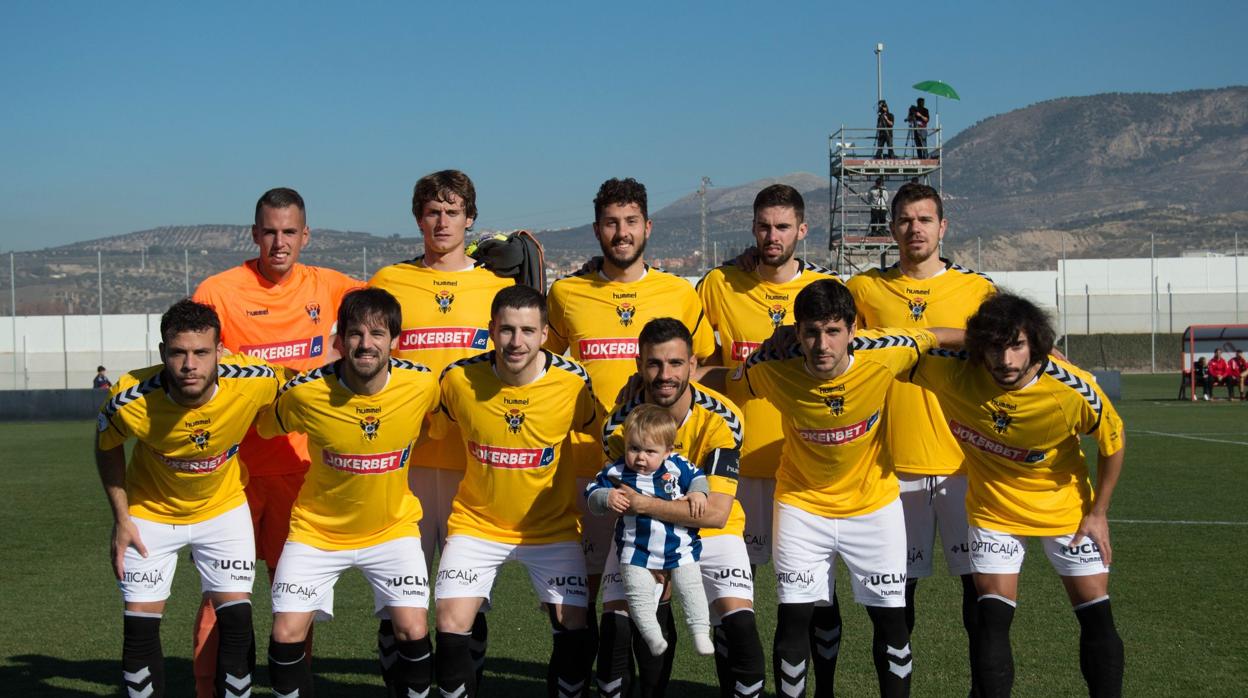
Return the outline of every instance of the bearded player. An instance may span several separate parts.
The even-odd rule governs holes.
[[[906,597],[906,624],[913,633],[915,621],[915,597],[919,579],[932,576],[935,536],[939,530],[949,574],[959,576],[962,584],[962,617],[973,665],[976,594],[967,545],[966,476],[964,457],[944,418],[937,397],[921,386],[898,381],[891,384],[885,408],[884,435],[900,482],[902,506],[906,522],[908,554]],[[905,184],[898,191],[892,201],[892,232],[899,249],[899,262],[887,268],[869,270],[850,279],[846,284],[854,297],[860,329],[887,327],[922,328],[938,326],[964,329],[967,320],[996,289],[989,278],[939,257],[939,249],[948,227],[939,193],[929,185]]]
[[[1113,620],[1108,589],[1108,576],[1112,555],[1107,512],[1126,457],[1123,421],[1090,375],[1051,354],[1055,333],[1043,311],[1025,298],[1003,293],[986,301],[967,322],[965,353],[940,352],[923,360],[913,380],[937,394],[946,419],[967,458],[969,544],[978,598],[974,676],[979,695],[993,698],[1010,695],[1015,674],[1009,634],[1018,599],[1018,582],[1028,537],[1040,538],[1049,561],[1061,578],[1080,627],[1079,664],[1091,696],[1121,696],[1125,652]],[[1095,488],[1080,443],[1081,434],[1094,438],[1098,448]]]
[[[469,176],[459,170],[442,170],[419,178],[413,190],[412,211],[423,240],[422,256],[379,269],[368,285],[387,290],[399,301],[403,312],[402,328],[394,356],[427,366],[437,375],[453,362],[489,350],[489,305],[498,291],[514,284],[479,265],[465,252],[465,238],[478,214],[475,188]],[[463,441],[457,434],[457,425],[451,424],[448,438],[423,442],[414,449],[408,483],[425,510],[420,521],[421,539],[427,567],[432,570],[434,553],[444,546],[452,501],[464,474],[466,459]],[[483,668],[488,629],[484,612],[474,622],[472,650],[479,677]],[[378,643],[383,663],[393,661],[394,636],[387,620],[379,626]]]
[[[720,339],[716,362],[733,372],[779,327],[792,324],[793,301],[800,289],[820,279],[840,280],[832,271],[794,256],[798,242],[807,236],[802,195],[790,185],[776,184],[762,189],[754,199],[752,228],[755,244],[754,253],[710,271],[699,283],[698,290],[708,321]],[[767,400],[751,395],[744,381],[728,381],[725,390],[730,400],[741,408],[747,428],[741,451],[741,469],[737,497],[745,512],[745,540],[752,568],[764,564],[770,559],[776,469],[780,461],[782,438],[779,413]],[[814,607],[810,632],[813,662],[818,683],[832,685],[841,639],[840,612],[834,596],[830,605]]]
[[[294,189],[278,188],[265,192],[257,202],[251,234],[260,254],[239,266],[204,279],[194,293],[194,300],[214,307],[221,322],[221,341],[228,351],[247,354],[299,371],[308,371],[325,363],[330,357],[338,305],[344,293],[361,283],[332,269],[303,265],[297,260],[310,239],[304,200]],[[265,562],[271,581],[288,533],[291,509],[310,463],[305,436],[293,434],[273,439],[263,439],[252,429],[240,446],[240,457],[249,474],[246,491],[255,534],[257,556]],[[201,606],[195,629],[194,668],[199,698],[212,695],[216,640],[215,621],[210,603]]]
[[[353,566],[361,571],[373,589],[375,614],[390,619],[396,636],[394,660],[382,668],[392,697],[403,698],[429,691],[432,678],[431,646],[427,631],[428,576],[419,538],[420,503],[406,485],[411,448],[439,397],[436,379],[425,366],[389,357],[400,333],[401,310],[396,300],[381,288],[353,290],[343,299],[338,318],[337,348],[343,358],[290,380],[257,424],[265,436],[301,431],[308,435],[314,461],[292,512],[291,531],[272,587],[274,618],[269,648],[269,671],[275,693],[285,696],[312,696],[312,674],[303,645],[314,619],[333,617],[333,588],[340,574]]]
[[[605,180],[595,196],[593,232],[602,252],[601,264],[589,264],[583,271],[555,281],[549,292],[550,329],[545,348],[559,354],[566,352],[584,366],[593,380],[603,419],[636,368],[638,334],[648,321],[657,317],[674,317],[684,323],[694,338],[694,354],[703,360],[714,353],[714,339],[693,286],[683,279],[646,264],[643,255],[654,225],[648,216],[648,198],[644,185],[631,178]],[[583,545],[590,578],[590,601],[595,599],[614,528],[614,517],[589,515],[581,497],[577,505],[582,507]],[[600,439],[571,436],[581,491],[597,474],[603,463]],[[666,656],[657,660],[647,653],[639,659],[645,676],[657,679],[664,664],[669,667],[676,646],[673,642]],[[659,608],[660,624],[674,632],[670,603],[662,602]]]
[[[738,467],[743,433],[740,410],[723,395],[692,379],[697,368],[691,333],[680,320],[664,317],[648,321],[640,333],[637,366],[643,387],[638,395],[617,405],[603,427],[603,447],[609,461],[624,453],[623,424],[632,410],[643,403],[664,407],[679,425],[674,449],[705,472],[711,490],[704,515],[693,518],[684,502],[658,500],[621,487],[630,496],[631,512],[672,524],[699,527],[702,540],[701,566],[703,585],[710,605],[714,630],[716,667],[721,697],[750,698],[761,696],[765,677],[765,661],[757,629],[753,603],[754,582],[743,534],[747,518],[736,500]],[[603,609],[597,675],[599,695],[606,698],[629,695],[631,676],[629,640],[631,634],[637,658],[649,655],[638,635],[632,632],[626,599],[618,571],[618,555],[609,554],[603,579]],[[641,695],[662,695],[670,670],[666,666],[656,681],[642,687]],[[723,378],[722,371],[712,377]]]
[[[441,374],[442,404],[434,419],[434,435],[442,439],[451,423],[456,424],[469,452],[469,464],[452,505],[446,548],[441,558],[435,586],[437,637],[435,661],[438,687],[444,696],[479,696],[469,644],[474,617],[490,599],[493,583],[503,563],[514,560],[525,565],[540,603],[546,608],[554,637],[547,677],[548,695],[572,698],[584,695],[592,654],[586,615],[587,583],[580,534],[575,464],[565,461],[565,440],[570,432],[586,433],[599,419],[589,377],[580,365],[540,348],[547,336],[545,299],[537,290],[519,285],[500,290],[491,303],[490,335],[496,349],[454,363]]]
[[[913,667],[904,610],[906,538],[896,476],[885,457],[881,419],[890,382],[908,378],[922,355],[939,343],[960,344],[962,332],[948,329],[867,331],[855,337],[856,310],[850,292],[839,282],[822,279],[799,291],[794,306],[798,345],[790,349],[755,352],[746,363],[745,378],[752,393],[770,400],[781,414],[784,439],[776,481],[776,504],[773,549],[779,609],[773,656],[777,692],[790,696],[804,695],[810,649],[808,632],[815,605],[830,605],[838,556],[849,569],[854,598],[866,607],[874,628],[872,650],[881,696],[907,696]],[[832,695],[832,685],[817,678],[817,695]]]
[[[243,489],[248,477],[239,457],[240,445],[258,412],[273,401],[282,380],[272,367],[248,356],[227,356],[220,340],[220,321],[212,308],[187,299],[174,304],[161,318],[160,365],[128,373],[115,383],[97,421],[96,462],[114,520],[111,544],[112,565],[124,602],[122,667],[123,689],[131,698],[165,695],[164,664],[160,633],[161,617],[171,590],[179,550],[189,545],[201,582],[201,591],[216,613],[220,640],[214,670],[214,695],[239,698],[250,694],[255,659],[250,598],[256,558],[250,511]],[[137,440],[127,467],[124,445],[131,437]]]

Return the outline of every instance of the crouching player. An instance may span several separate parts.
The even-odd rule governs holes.
[[[410,451],[438,397],[437,381],[425,366],[389,357],[398,340],[402,314],[398,302],[385,290],[370,288],[349,292],[340,304],[335,344],[342,359],[291,379],[281,390],[272,408],[263,411],[257,425],[262,437],[298,431],[308,435],[313,462],[293,508],[289,537],[282,551],[272,589],[274,619],[269,648],[269,669],[274,691],[280,696],[312,696],[312,674],[303,643],[315,618],[332,618],[334,586],[340,575],[351,566],[360,569],[373,588],[375,614],[392,621],[397,649],[383,671],[391,696],[421,695],[432,684],[431,646],[427,631],[428,579],[418,528],[422,506],[406,485]]]
[[[560,459],[569,432],[588,433],[598,416],[588,374],[579,364],[541,349],[547,335],[547,310],[544,296],[528,286],[512,286],[499,291],[492,301],[489,333],[495,349],[451,364],[441,376],[442,402],[432,425],[436,436],[446,435],[451,423],[457,424],[470,454],[466,472],[451,506],[446,547],[440,560],[435,588],[437,635],[436,662],[437,684],[442,695],[466,698],[478,695],[470,635],[477,612],[488,603],[494,578],[502,564],[512,559],[525,565],[540,602],[546,607],[554,636],[547,677],[548,696],[575,698],[585,695],[592,652],[586,614],[587,584],[577,505],[576,465]]]
[[[159,623],[172,585],[179,550],[189,545],[201,582],[201,589],[216,610],[220,640],[214,679],[216,696],[237,697],[249,695],[254,665],[251,595],[256,559],[250,514],[243,490],[247,477],[238,460],[239,445],[259,411],[273,401],[282,380],[272,367],[246,356],[223,357],[219,318],[211,307],[185,299],[173,305],[161,319],[160,365],[129,373],[117,381],[99,415],[95,456],[114,520],[111,547],[113,569],[124,599],[122,672],[124,689],[130,697],[164,696],[164,672]],[[138,440],[127,468],[123,445],[131,436]]]
[[[1091,696],[1120,696],[1123,674],[1123,645],[1115,629],[1108,594],[1108,574],[1112,556],[1107,513],[1124,461],[1124,433],[1121,418],[1088,374],[1049,355],[1056,334],[1042,311],[1027,299],[1003,293],[987,300],[967,323],[965,354],[941,354],[923,359],[913,381],[935,392],[953,433],[967,456],[969,541],[978,594],[977,651],[973,672],[982,697],[1009,696],[1015,674],[1008,635],[1017,602],[1018,582],[1027,536],[1041,537],[1047,557],[1060,576],[1080,624],[1080,666]],[[1092,489],[1079,435],[1092,435],[1098,443],[1097,486]]]

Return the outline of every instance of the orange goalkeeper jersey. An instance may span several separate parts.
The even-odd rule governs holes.
[[[246,354],[302,372],[324,365],[336,330],[335,324],[339,303],[345,293],[364,284],[339,272],[327,268],[295,264],[289,278],[280,284],[273,284],[259,272],[255,258],[240,265],[205,279],[194,292],[193,300],[214,307],[221,321],[223,345],[232,352]],[[240,458],[251,476],[279,475],[306,471],[310,462],[305,435],[292,434],[271,439],[262,439],[253,428],[249,430],[240,447]]]

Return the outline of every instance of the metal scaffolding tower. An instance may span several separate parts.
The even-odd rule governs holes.
[[[871,208],[867,194],[878,178],[882,178],[890,198],[901,185],[913,180],[932,185],[938,192],[942,190],[941,164],[942,134],[939,125],[924,130],[927,136],[925,147],[915,146],[916,128],[893,128],[894,139],[901,139],[901,145],[893,149],[896,158],[876,158],[877,128],[847,128],[843,125],[829,139],[830,186],[829,263],[842,275],[851,275],[876,264],[884,265],[889,255],[896,255],[896,245],[887,228],[871,225]]]

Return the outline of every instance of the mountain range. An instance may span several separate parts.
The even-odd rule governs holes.
[[[1117,93],[1050,100],[983,120],[944,143],[942,190],[950,225],[944,253],[965,264],[987,270],[1052,268],[1058,256],[1108,258],[1191,253],[1230,253],[1237,231],[1248,231],[1248,203],[1240,192],[1248,167],[1248,86],[1163,94]],[[238,263],[255,250],[246,225],[211,224],[164,227],[16,254],[19,314],[93,313],[98,307],[97,284],[106,283],[104,312],[158,312],[204,277]],[[708,253],[721,262],[749,244],[753,196],[764,186],[779,181],[803,192],[810,234],[803,249],[811,259],[828,262],[829,177],[800,172],[707,190]],[[317,229],[302,261],[333,267],[356,276],[368,276],[382,265],[417,255],[422,247],[419,238]],[[701,200],[695,191],[651,213],[655,226],[646,257],[687,275],[695,275],[704,263],[690,252],[700,248]],[[538,232],[554,274],[569,271],[598,250],[589,224],[573,228]],[[97,251],[105,260],[103,281],[96,276]]]

